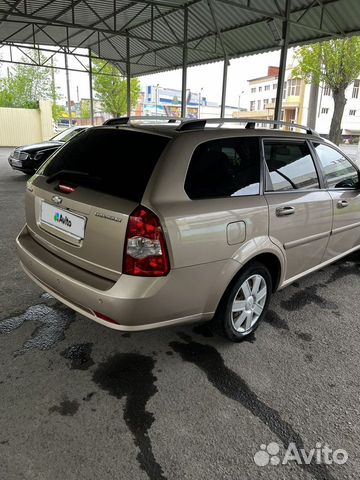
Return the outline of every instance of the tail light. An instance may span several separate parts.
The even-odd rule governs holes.
[[[103,320],[113,324],[117,324],[119,323],[109,317],[108,316],[96,311],[94,311],[96,317]]]
[[[69,185],[64,185],[66,184],[59,183],[58,187],[57,188],[60,192],[68,194],[69,193],[73,193],[76,189],[76,188]]]
[[[123,272],[128,275],[141,276],[166,276],[169,272],[169,259],[164,234],[158,217],[152,212],[146,208],[140,205],[132,213],[129,218],[126,235],[124,250]]]

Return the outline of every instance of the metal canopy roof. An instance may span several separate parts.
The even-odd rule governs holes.
[[[130,0],[0,0],[0,43],[21,43],[89,48],[101,57],[115,64],[125,73],[127,56],[129,52],[131,77],[178,68],[183,65],[184,31],[184,17],[188,17],[187,40],[187,65],[193,65],[262,52],[280,48],[282,24],[285,19],[285,0],[144,0],[140,1]],[[360,33],[360,0],[291,0],[289,46],[297,45],[338,36],[344,36]]]

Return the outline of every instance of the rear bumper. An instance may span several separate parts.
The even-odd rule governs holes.
[[[123,331],[137,331],[171,325],[211,319],[220,298],[214,298],[214,292],[209,291],[209,283],[203,279],[208,279],[210,275],[219,275],[223,267],[220,262],[171,270],[168,276],[155,278],[137,277],[121,275],[116,282],[96,276],[73,265],[52,254],[33,239],[25,226],[16,240],[21,264],[25,271],[33,281],[60,301],[76,311],[108,327]],[[95,311],[112,319],[117,323],[112,323],[97,317]],[[209,305],[209,297],[215,306]]]

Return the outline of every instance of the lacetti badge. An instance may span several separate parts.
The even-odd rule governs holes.
[[[70,228],[72,224],[71,220],[66,216],[65,216],[58,212],[57,211],[54,215],[54,221],[57,223],[61,223],[66,226]]]

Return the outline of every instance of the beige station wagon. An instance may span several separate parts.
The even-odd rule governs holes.
[[[76,311],[104,325],[122,331],[134,331],[212,319],[229,339],[237,341],[252,333],[266,313],[272,293],[302,277],[360,248],[360,189],[358,168],[335,146],[305,127],[305,133],[260,127],[251,120],[243,129],[240,121],[204,120],[162,123],[117,119],[104,126],[91,128],[65,145],[53,155],[28,182],[26,196],[26,224],[17,239],[18,252],[25,272],[43,289]]]

